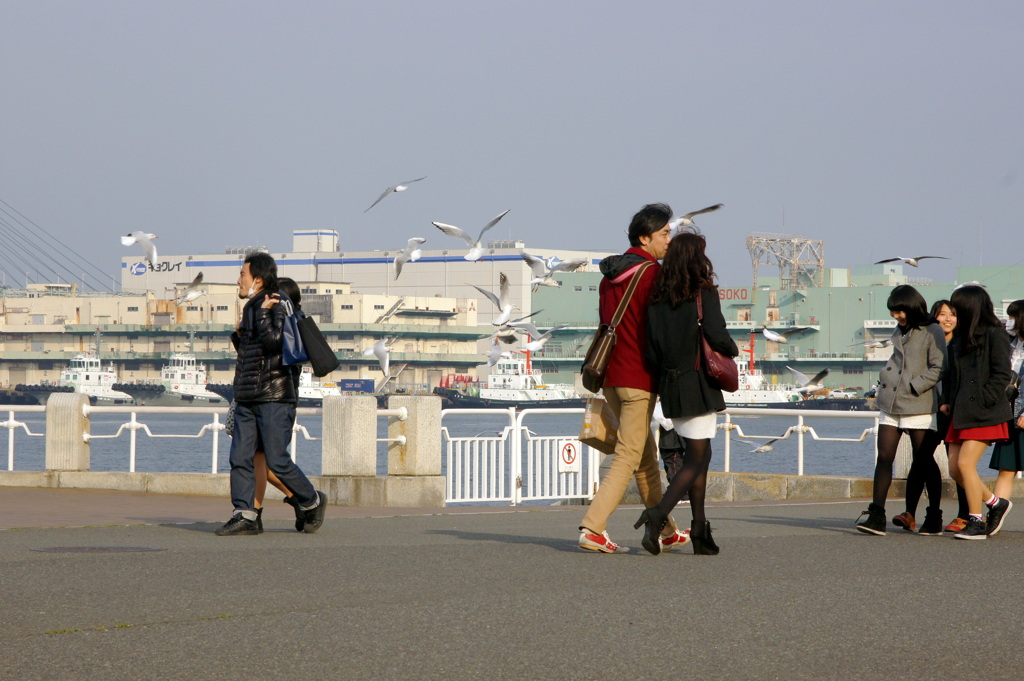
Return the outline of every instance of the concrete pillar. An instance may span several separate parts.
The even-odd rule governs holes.
[[[408,410],[408,417],[404,422],[395,417],[389,417],[388,430],[388,438],[393,439],[403,434],[406,438],[406,444],[402,445],[396,442],[390,442],[388,449],[388,474],[398,476],[439,476],[441,472],[441,399],[436,396],[390,396],[387,406],[392,409],[404,407]]]
[[[375,396],[342,395],[325,397],[323,401],[322,426],[322,476],[376,476],[377,405]]]
[[[905,433],[901,435],[898,445],[896,457],[894,461],[893,474],[893,479],[902,479],[907,477],[912,463],[912,448],[909,436]],[[948,466],[948,458],[944,442],[939,444],[936,448],[934,457],[938,465],[943,478],[949,477]]]
[[[80,393],[53,393],[49,398],[46,405],[45,466],[48,471],[88,471],[90,467],[90,448],[84,437],[90,430],[90,422],[83,409],[90,403],[88,397]]]

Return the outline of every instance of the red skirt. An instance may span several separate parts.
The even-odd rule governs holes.
[[[951,423],[945,438],[945,442],[951,444],[961,444],[964,440],[987,441],[1004,441],[1009,439],[1009,432],[1006,422],[997,425],[962,429],[955,429]]]

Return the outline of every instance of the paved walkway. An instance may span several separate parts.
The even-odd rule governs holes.
[[[635,551],[616,557],[583,552],[574,547],[580,507],[441,509],[330,509],[322,532],[310,536],[291,531],[289,507],[268,509],[268,531],[259,537],[216,537],[213,532],[229,511],[227,500],[93,491],[0,488],[0,514],[8,531],[0,531],[0,646],[0,679],[373,679],[410,681],[424,679],[787,679],[1020,679],[1024,661],[1018,624],[1024,600],[1018,587],[1024,561],[1024,512],[1011,511],[1002,536],[977,543],[891,531],[887,537],[862,536],[851,528],[867,501],[714,505],[709,511],[722,555],[698,558],[687,548],[654,558],[639,549],[640,532],[631,527],[640,509],[626,507],[614,515],[608,531]],[[40,552],[57,547],[141,547],[160,550],[143,552]]]

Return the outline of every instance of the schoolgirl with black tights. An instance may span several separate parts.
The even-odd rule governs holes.
[[[910,285],[901,285],[894,288],[886,302],[891,315],[898,323],[891,339],[893,352],[882,372],[876,393],[876,400],[880,413],[872,502],[861,517],[868,517],[856,524],[857,531],[875,535],[886,535],[885,501],[891,484],[893,464],[901,436],[905,433],[909,436],[914,463],[923,469],[925,482],[929,487],[929,505],[922,529],[925,534],[941,534],[942,520],[940,504],[940,476],[938,466],[933,457],[935,445],[929,446],[928,433],[936,431],[939,400],[935,388],[943,376],[946,364],[946,346],[943,334],[936,320],[929,315],[925,299]]]

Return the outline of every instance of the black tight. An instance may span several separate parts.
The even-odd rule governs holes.
[[[938,511],[940,506],[942,480],[941,471],[934,457],[934,452],[942,438],[937,431],[927,430],[921,446],[915,446],[912,451],[912,464],[908,473],[906,483],[906,511],[915,516],[917,508],[923,489],[927,489],[930,510]]]
[[[707,479],[707,473],[712,453],[709,439],[694,439],[684,438],[685,449],[682,466],[671,480],[658,509],[667,516],[688,491],[693,521],[698,524],[706,521],[705,510],[705,498]]]
[[[925,472],[924,480],[927,485],[930,472],[923,454],[930,430],[912,429],[904,431],[894,426],[879,425],[876,468],[874,473],[873,500],[874,504],[884,507],[892,479],[893,464],[901,435],[906,432],[911,442],[914,466],[920,464]],[[936,487],[929,487],[929,494],[933,504],[938,505],[940,488]],[[935,469],[935,474],[938,475],[938,465],[932,460],[931,464]],[[928,457],[932,457],[935,445],[929,450]],[[933,489],[937,490],[935,496],[931,497]]]

